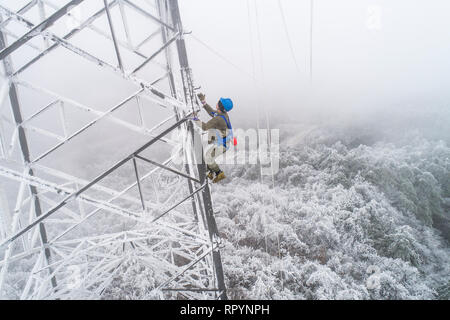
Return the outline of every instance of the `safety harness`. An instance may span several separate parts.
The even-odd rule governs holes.
[[[216,141],[217,145],[222,146],[227,150],[229,149],[229,147],[228,142],[232,140],[233,138],[233,132],[231,124],[224,115],[219,114],[215,112],[213,112],[213,116],[216,117],[218,116],[223,118],[225,122],[228,129],[228,134],[224,137],[223,138],[219,130],[216,130]]]

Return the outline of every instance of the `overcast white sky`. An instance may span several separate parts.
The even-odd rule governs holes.
[[[252,73],[251,45],[255,53],[256,77],[264,83],[258,94],[274,115],[296,114],[300,120],[306,108],[327,108],[339,113],[347,107],[362,109],[391,105],[406,105],[415,103],[434,104],[449,102],[448,88],[450,84],[450,21],[449,17],[450,3],[444,0],[341,0],[314,0],[313,60],[313,92],[309,85],[310,19],[310,0],[281,0],[299,71],[295,67],[284,30],[277,0],[181,0],[180,4],[185,28],[248,73]],[[222,95],[232,96],[237,102],[237,108],[251,109],[255,103],[252,87],[253,79],[224,62],[194,39],[190,39],[188,45],[190,59],[197,84],[202,86],[207,95],[215,98]],[[259,58],[259,46],[255,21],[256,12],[260,27],[263,74]],[[313,98],[307,99],[310,92],[316,93]],[[248,12],[247,4],[250,4],[250,23]]]
[[[192,31],[192,35],[186,35],[188,54],[196,85],[201,86],[210,103],[214,105],[219,97],[231,97],[236,105],[230,116],[234,127],[255,127],[258,112],[263,123],[265,108],[274,127],[285,122],[302,123],[318,119],[357,123],[362,116],[371,119],[374,113],[385,114],[396,110],[399,125],[408,124],[409,119],[403,115],[417,114],[417,109],[426,110],[438,107],[449,109],[450,61],[450,3],[446,0],[314,0],[313,57],[313,83],[310,82],[310,0],[281,0],[293,49],[292,55],[284,28],[278,0],[179,0],[185,31]],[[96,65],[60,47],[23,74],[23,78],[99,110],[106,110],[137,90],[135,86],[108,71],[96,72]],[[77,142],[84,147],[88,145],[108,157],[106,150],[115,150],[110,144],[118,145],[123,155],[142,143],[146,138],[112,126],[107,130],[108,123],[103,123],[88,130]],[[117,63],[112,42],[102,39],[87,29],[69,41],[113,64]],[[49,102],[48,97],[34,97],[21,88],[20,96],[24,115],[30,115]],[[130,29],[144,38],[159,26],[147,24],[150,20],[129,14]],[[169,115],[157,114],[153,106],[144,107],[148,114],[144,115],[149,128]],[[120,116],[138,124],[136,105],[121,108]],[[15,57],[16,67],[37,53],[24,46]],[[74,131],[89,120],[75,113],[69,117],[73,124],[69,131]],[[120,12],[117,7],[112,10],[117,34],[124,41],[124,33],[120,28]],[[122,54],[128,68],[143,62],[122,49]],[[28,2],[27,0],[0,0],[0,4],[16,9]],[[53,123],[56,131],[60,125],[49,109],[48,116],[39,119],[47,125]],[[145,69],[146,80],[152,80],[161,75],[163,70]],[[106,18],[102,17],[96,23],[104,32],[109,32]],[[73,158],[84,157],[75,146],[60,153],[76,153]],[[86,0],[84,5],[102,7],[103,0]],[[39,22],[39,14],[27,13],[27,18]],[[27,29],[16,23],[10,26],[22,33]],[[67,31],[67,25],[52,26],[52,32],[59,32],[59,27]],[[55,142],[49,140],[48,145],[34,143],[44,150]],[[153,53],[155,48],[146,48],[146,52]],[[94,144],[99,135],[106,137]],[[133,0],[144,5],[146,0]]]
[[[235,101],[234,122],[241,125],[258,109],[267,108],[273,117],[299,121],[308,117],[314,110],[331,114],[357,110],[363,113],[376,107],[413,104],[426,105],[446,104],[449,100],[450,68],[450,18],[450,3],[446,0],[314,0],[313,55],[313,86],[310,81],[310,0],[179,0],[185,31],[192,31],[192,35],[186,35],[189,57],[196,83],[213,103],[221,96],[231,97]],[[85,35],[73,39],[74,43],[84,48],[108,52],[111,62],[115,60],[111,44]],[[134,18],[130,19],[131,29],[152,32],[142,21]],[[292,41],[293,55],[290,50],[281,15],[279,2],[283,8],[289,35]],[[15,9],[26,3],[26,0],[0,0],[1,3]],[[215,50],[238,68],[218,57],[196,39],[200,40]],[[87,3],[102,5],[101,0],[88,0]],[[117,16],[116,32],[120,33],[120,22]],[[115,7],[112,12],[114,19],[120,11]],[[76,69],[65,72],[77,77]],[[37,75],[41,77],[41,72],[32,70]],[[258,81],[252,80],[253,73]]]

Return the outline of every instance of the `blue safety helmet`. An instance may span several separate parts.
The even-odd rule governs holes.
[[[232,110],[233,108],[233,103],[231,99],[227,98],[220,98],[220,101],[222,105],[226,112],[228,112]]]

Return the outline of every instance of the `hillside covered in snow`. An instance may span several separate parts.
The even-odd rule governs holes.
[[[275,188],[269,178],[260,182],[259,167],[255,165],[229,165],[224,168],[230,178],[213,187],[214,208],[223,243],[221,251],[229,299],[450,299],[450,202],[450,149],[448,141],[410,130],[390,141],[375,131],[363,131],[359,128],[321,126],[299,134],[297,126],[286,126],[281,129],[280,154],[280,170],[275,176]],[[131,299],[158,298],[151,293],[153,273],[142,265],[130,263],[124,266],[123,274],[112,283],[104,298],[111,299]]]
[[[373,141],[359,131],[322,127],[311,131],[295,144],[280,150],[280,170],[275,177],[275,188],[269,187],[271,183],[259,184],[258,168],[241,166],[233,169],[233,178],[223,185],[214,187],[215,204],[218,208],[217,220],[224,239],[223,259],[230,297],[239,299],[449,299],[450,290],[450,222],[450,148],[444,140],[430,141],[412,132],[396,143]]]

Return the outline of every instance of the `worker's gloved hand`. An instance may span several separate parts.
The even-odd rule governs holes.
[[[204,103],[205,101],[205,95],[202,93],[197,94],[198,97],[201,102]]]

